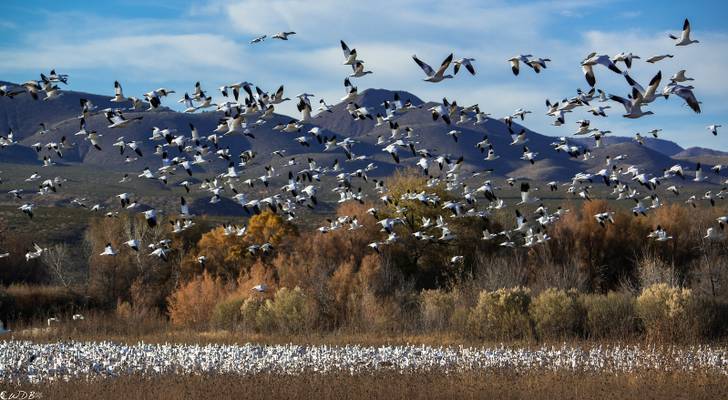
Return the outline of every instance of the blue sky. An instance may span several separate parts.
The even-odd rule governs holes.
[[[728,150],[728,82],[722,69],[728,64],[728,2],[692,1],[687,9],[685,1],[467,1],[449,2],[424,0],[410,1],[219,1],[175,2],[127,1],[4,1],[0,3],[0,79],[14,81],[37,79],[39,73],[53,68],[71,75],[70,89],[113,95],[113,80],[120,80],[128,97],[162,86],[189,92],[198,79],[211,94],[222,84],[246,80],[271,91],[283,83],[289,96],[305,91],[334,103],[344,95],[342,81],[350,71],[342,62],[339,38],[356,48],[372,74],[355,81],[360,90],[370,87],[407,90],[426,100],[455,99],[460,104],[477,104],[498,118],[520,107],[533,111],[526,120],[527,127],[549,135],[568,136],[576,130],[576,119],[591,118],[592,126],[626,136],[662,127],[664,137],[685,146],[701,146]],[[664,82],[679,69],[687,69],[705,112],[696,116],[676,98],[656,100],[649,108],[657,114],[635,121],[622,118],[615,102],[608,118],[592,117],[583,109],[567,116],[567,125],[554,128],[545,113],[544,99],[557,100],[575,95],[576,88],[588,89],[578,63],[591,51],[612,55],[627,50],[646,58],[661,53],[675,54],[675,58],[654,64],[636,61],[630,74],[644,85],[660,69]],[[436,84],[422,82],[423,74],[410,58],[413,53],[435,66],[449,53],[476,58],[477,76],[460,74],[454,79]],[[538,75],[526,70],[514,77],[506,60],[514,55],[528,54],[553,59],[549,69]],[[627,95],[625,79],[606,70],[597,69],[597,86],[612,94]],[[694,37],[702,43],[677,49],[666,34],[679,32],[684,18],[690,18]],[[256,45],[247,44],[254,36],[290,29],[299,33],[287,42],[269,41]],[[725,132],[714,138],[704,126],[715,123],[726,125]],[[296,108],[289,102],[278,111],[293,114]]]

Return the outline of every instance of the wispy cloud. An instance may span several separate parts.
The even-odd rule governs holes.
[[[339,43],[340,38],[356,49],[374,74],[355,80],[361,91],[368,87],[408,90],[426,100],[438,100],[445,96],[457,99],[460,104],[480,104],[483,109],[503,116],[519,106],[534,111],[527,122],[531,129],[554,135],[570,135],[574,120],[590,116],[581,111],[568,116],[567,127],[555,128],[544,114],[544,99],[556,100],[575,95],[576,87],[587,87],[578,62],[591,51],[613,55],[622,51],[631,51],[645,58],[658,53],[673,53],[677,57],[652,65],[638,60],[630,73],[639,82],[647,82],[658,69],[663,71],[663,83],[680,68],[696,78],[696,92],[703,101],[704,114],[696,117],[675,98],[652,105],[658,116],[630,122],[619,118],[619,106],[613,103],[612,117],[593,121],[601,128],[635,132],[660,124],[682,127],[678,129],[664,129],[668,137],[689,144],[682,136],[693,123],[697,132],[711,120],[726,118],[728,105],[722,100],[728,88],[722,72],[728,60],[728,32],[694,27],[694,36],[702,41],[699,45],[676,49],[663,31],[640,22],[627,29],[600,22],[609,13],[611,21],[636,19],[642,16],[642,9],[621,10],[622,1],[487,1],[465,0],[455,3],[425,0],[346,2],[335,1],[259,0],[235,1],[210,0],[184,8],[174,7],[159,15],[110,15],[83,10],[56,12],[33,11],[38,21],[32,30],[24,31],[17,41],[3,45],[0,51],[13,56],[0,59],[0,74],[25,80],[35,77],[42,70],[54,67],[72,73],[73,89],[110,93],[113,80],[120,79],[130,94],[159,85],[170,86],[179,92],[190,90],[197,79],[209,90],[228,82],[248,80],[270,90],[284,83],[289,96],[304,91],[313,92],[331,102],[343,96],[343,78],[352,71],[344,65]],[[435,66],[449,53],[476,58],[477,77],[466,74],[436,85],[421,81],[424,75],[410,59],[415,53]],[[528,53],[553,59],[548,69],[538,75],[525,68],[517,78],[511,74],[507,59],[515,55]],[[624,95],[628,91],[623,77],[598,67],[598,86],[609,92]],[[287,42],[269,40],[256,46],[247,43],[252,37],[290,29],[299,33]],[[293,101],[280,106],[281,112],[296,113]],[[726,147],[728,140],[719,138]]]

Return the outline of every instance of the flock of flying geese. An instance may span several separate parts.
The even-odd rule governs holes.
[[[294,157],[288,163],[288,181],[276,193],[260,199],[249,199],[238,186],[270,185],[272,178],[279,176],[272,165],[266,166],[264,175],[246,178],[239,169],[250,165],[257,153],[251,150],[242,151],[236,164],[229,148],[219,146],[221,137],[240,134],[255,139],[255,130],[273,118],[276,105],[292,99],[284,97],[284,86],[270,94],[248,82],[235,82],[218,87],[224,101],[215,104],[197,81],[192,94],[186,93],[178,102],[185,104],[185,114],[211,108],[223,114],[213,132],[205,136],[191,123],[189,136],[167,129],[154,128],[149,140],[155,144],[155,155],[161,159],[162,166],[155,170],[146,167],[136,178],[166,182],[178,170],[191,177],[195,166],[209,165],[215,157],[227,163],[227,167],[211,178],[206,178],[198,189],[211,193],[210,203],[218,203],[228,191],[249,216],[268,209],[294,220],[297,207],[316,208],[320,188],[317,184],[324,175],[334,175],[339,185],[333,189],[340,197],[339,202],[354,201],[365,202],[360,182],[370,183],[366,174],[377,167],[373,162],[362,169],[347,172],[337,158],[331,166],[321,166],[311,157],[299,170]],[[341,41],[343,64],[351,67],[352,73],[344,79],[345,95],[340,101],[355,121],[371,120],[390,129],[389,137],[378,136],[377,145],[399,165],[401,152],[420,158],[416,164],[427,178],[427,190],[394,198],[382,180],[371,180],[381,202],[393,206],[395,214],[384,218],[376,206],[367,211],[379,224],[387,238],[368,244],[375,251],[398,240],[397,225],[404,225],[408,211],[403,202],[409,201],[440,208],[453,217],[488,218],[491,212],[508,206],[498,195],[499,187],[487,179],[475,189],[464,183],[460,168],[464,160],[417,147],[411,127],[399,125],[399,116],[420,108],[396,95],[382,104],[383,111],[357,104],[358,89],[351,81],[370,74],[356,49]],[[658,98],[680,97],[695,113],[700,113],[700,104],[684,70],[679,70],[661,90],[661,71],[644,87],[629,75],[631,67],[640,57],[629,52],[613,56],[591,53],[580,63],[590,91],[577,90],[577,96],[553,103],[546,99],[546,114],[555,118],[553,125],[565,125],[565,116],[581,106],[596,117],[607,117],[608,101],[622,104],[625,118],[640,118],[653,112],[643,110]],[[617,165],[626,155],[606,157],[606,167],[595,173],[579,172],[566,184],[568,193],[588,201],[594,183],[602,182],[612,188],[616,199],[634,202],[634,216],[644,215],[664,204],[656,190],[663,180],[686,177],[685,169],[678,163],[656,176],[632,166],[625,168]],[[160,109],[163,99],[176,92],[165,88],[154,89],[139,98],[126,96],[117,80],[111,102],[130,104],[129,108],[98,109],[89,100],[82,100],[79,130],[75,135],[83,138],[97,151],[102,151],[98,133],[87,125],[88,116],[102,111],[110,129],[127,130],[144,117],[142,112],[128,118],[125,111],[154,111]],[[372,156],[355,153],[356,139],[325,136],[315,119],[333,111],[333,107],[320,98],[317,115],[313,115],[312,94],[302,93],[295,97],[301,118],[274,125],[273,130],[296,135],[309,128],[305,133],[292,139],[303,147],[323,146],[323,152],[342,151],[348,161],[369,160]],[[514,205],[538,205],[532,216],[515,209],[515,227],[495,234],[484,230],[482,239],[490,241],[502,237],[501,247],[533,247],[548,241],[547,228],[569,211],[560,207],[552,213],[540,202],[529,182],[520,182],[521,201]],[[68,76],[53,71],[37,80],[28,81],[17,87],[0,86],[0,96],[13,97],[25,94],[48,101],[60,97],[59,84],[67,84]],[[444,99],[443,103],[429,108],[434,121],[440,120],[448,126],[481,125],[490,118],[477,105],[461,107]],[[454,58],[450,53],[436,70],[416,56],[411,57],[425,74],[425,81],[435,83],[454,78],[462,67],[475,76],[474,58]],[[409,230],[418,240],[447,242],[457,238],[442,215],[434,221],[426,218]],[[523,147],[522,160],[534,165],[540,155],[527,147],[528,138],[525,129],[514,129],[513,120],[523,120],[531,111],[520,109],[502,119],[511,134],[511,145]],[[608,94],[595,87],[600,66],[624,77],[629,88],[626,96]],[[515,76],[524,65],[539,74],[551,60],[526,54],[507,59]],[[39,153],[45,149],[44,166],[53,166],[52,155],[62,158],[63,150],[70,146],[65,137],[59,142],[37,143],[33,146]],[[551,145],[555,151],[586,159],[593,157],[588,146],[571,144],[565,136]],[[179,233],[195,224],[184,196],[180,196],[179,215],[170,221],[174,233]],[[122,135],[113,145],[123,157],[127,148],[126,162],[143,157],[141,142],[125,140]],[[342,216],[317,229],[323,233],[344,229],[355,230],[363,227],[356,217]],[[45,179],[35,173],[25,181],[39,183],[39,195],[56,192],[65,180],[61,178]],[[610,132],[593,128],[589,120],[579,120],[576,134],[594,137],[596,147],[601,147],[601,139]],[[166,260],[171,251],[169,238],[149,245],[149,255]],[[701,199],[712,204],[728,195],[726,188],[717,193],[710,191],[701,196],[691,196],[687,202],[695,208]],[[118,194],[119,208],[106,214],[111,217],[118,215],[119,210],[132,210],[139,206],[130,193]],[[686,18],[680,36],[669,35],[677,47],[699,43],[690,37],[690,24]],[[486,135],[476,146],[489,162],[500,158]],[[721,241],[728,215],[717,219],[720,229],[708,228],[705,239]],[[254,256],[274,251],[270,243],[252,244],[247,250]],[[614,222],[614,212],[606,210],[593,216],[602,227]],[[159,211],[151,209],[141,212],[150,228],[158,224]],[[430,189],[442,184],[457,199],[444,201]],[[672,237],[659,225],[648,237],[658,241],[669,241]],[[245,226],[224,225],[225,235],[244,236]],[[40,257],[46,249],[36,245],[24,255],[28,261]],[[0,138],[0,149],[16,144],[12,132]],[[73,204],[95,211],[103,209],[102,204],[86,205],[83,199],[74,199]],[[33,219],[34,203],[25,201],[18,209]],[[131,239],[123,243],[130,251],[142,251],[140,240]],[[709,178],[698,163],[693,181],[702,182]],[[118,251],[109,243],[100,255],[114,257]],[[288,40],[295,32],[279,32],[270,39]],[[654,64],[673,55],[665,54],[647,58],[647,63]],[[19,201],[25,196],[20,188],[8,192]],[[446,133],[457,143],[461,131],[453,129]],[[547,182],[548,191],[558,191],[558,182]],[[679,185],[670,185],[666,191],[679,195]],[[187,194],[192,190],[190,181],[180,182]],[[276,150],[271,155],[283,159],[287,150]],[[709,125],[708,130],[716,136],[721,125]],[[264,35],[252,39],[251,44],[262,43],[268,36]],[[474,173],[470,177],[489,174],[493,169]],[[637,192],[638,185],[650,192],[647,196]],[[126,183],[135,179],[127,174],[119,182]],[[488,203],[486,208],[477,208],[482,198]],[[507,178],[508,185],[516,186],[516,178]],[[644,137],[637,133],[635,140],[642,145]],[[451,263],[462,262],[462,256],[454,256]],[[660,129],[654,129],[648,133],[657,138]],[[718,165],[712,168],[718,175],[724,166]],[[257,285],[253,290],[266,291],[265,285]],[[203,265],[207,259],[204,255],[197,260]],[[42,123],[41,135],[49,131]]]

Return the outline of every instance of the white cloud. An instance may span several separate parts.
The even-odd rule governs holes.
[[[728,81],[721,76],[728,61],[728,34],[693,30],[700,44],[681,48],[674,47],[665,32],[634,30],[593,30],[562,37],[551,33],[555,21],[569,22],[581,16],[587,18],[605,3],[562,0],[553,2],[462,1],[457,3],[409,0],[396,2],[377,0],[363,2],[271,0],[213,1],[194,5],[177,19],[127,19],[69,13],[57,13],[26,35],[24,42],[0,50],[13,56],[0,60],[0,73],[7,75],[27,72],[28,78],[36,76],[39,70],[55,67],[72,73],[74,89],[94,91],[94,86],[82,86],[87,82],[116,79],[134,82],[133,90],[164,84],[182,92],[199,79],[210,92],[217,86],[234,81],[248,80],[270,91],[284,83],[288,97],[304,91],[312,92],[332,103],[343,95],[343,80],[351,71],[344,65],[339,43],[340,38],[356,49],[374,74],[353,81],[362,91],[368,87],[408,90],[424,100],[456,99],[461,104],[479,103],[483,109],[501,117],[519,106],[533,111],[527,122],[531,129],[554,135],[570,135],[575,120],[591,116],[582,110],[567,116],[567,127],[555,128],[544,114],[544,98],[555,100],[573,96],[577,87],[587,88],[578,62],[591,51],[612,54],[629,50],[645,58],[660,52],[674,53],[676,58],[653,65],[637,61],[630,74],[640,82],[646,82],[661,68],[664,82],[679,69],[687,69],[688,75],[695,77],[696,94],[704,101],[705,114],[696,117],[676,99],[658,100],[652,107],[658,115],[631,122],[618,117],[621,112],[614,103],[610,119],[592,119],[602,128],[623,131],[647,130],[661,124],[681,127],[664,131],[681,133],[668,137],[680,139],[693,123],[699,128],[727,114],[728,106],[721,100],[728,89]],[[438,84],[422,82],[423,74],[410,58],[415,53],[435,67],[449,53],[476,58],[477,77],[464,74]],[[548,69],[537,75],[527,68],[514,78],[506,60],[516,54],[529,54],[553,59]],[[628,90],[623,77],[598,67],[598,86],[611,93],[625,95]],[[251,37],[286,30],[299,32],[287,42],[269,40],[256,46],[247,44]],[[297,114],[292,101],[280,107],[281,111]],[[639,11],[621,13],[617,18],[636,18]]]

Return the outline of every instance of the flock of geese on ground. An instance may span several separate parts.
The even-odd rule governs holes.
[[[369,374],[380,371],[399,373],[426,372],[442,373],[472,371],[515,371],[519,373],[570,372],[615,374],[649,372],[681,372],[728,375],[728,358],[724,349],[707,345],[666,347],[629,345],[555,346],[546,345],[525,347],[507,346],[481,347],[407,345],[401,346],[317,345],[199,344],[144,343],[128,344],[108,341],[98,342],[61,341],[51,342],[4,340],[0,344],[0,381],[9,384],[43,383],[76,379],[89,380],[132,375],[150,378],[165,375],[231,375],[248,376],[260,374],[298,375],[307,373],[322,374],[338,373],[353,374]]]
[[[205,136],[191,123],[189,135],[155,127],[149,140],[155,144],[155,154],[163,165],[155,170],[147,167],[135,178],[125,174],[119,183],[128,183],[136,179],[166,181],[178,171],[192,177],[194,166],[208,165],[213,159],[221,159],[229,165],[216,176],[204,179],[198,190],[211,193],[210,203],[218,203],[228,192],[249,216],[267,209],[293,220],[298,207],[316,208],[322,175],[334,175],[339,185],[332,190],[340,196],[339,202],[353,201],[364,202],[365,196],[360,185],[372,182],[381,202],[392,206],[395,212],[387,217],[375,206],[367,212],[377,220],[387,238],[368,244],[375,251],[398,240],[397,225],[404,225],[408,211],[403,200],[440,208],[453,217],[488,217],[492,211],[507,207],[494,183],[486,179],[477,188],[466,185],[460,168],[464,160],[418,147],[411,127],[400,125],[398,118],[409,111],[423,108],[395,95],[379,107],[363,106],[356,103],[359,91],[352,81],[370,74],[359,52],[342,41],[343,64],[351,67],[351,74],[344,79],[345,94],[340,101],[355,121],[371,120],[390,129],[389,137],[379,136],[376,144],[398,164],[402,153],[418,158],[416,165],[427,178],[427,190],[394,198],[382,180],[369,180],[366,174],[377,167],[372,161],[364,169],[348,170],[336,159],[331,166],[323,166],[310,156],[304,164],[292,157],[284,166],[288,168],[288,182],[268,197],[250,199],[239,187],[269,186],[274,177],[279,176],[272,165],[266,165],[264,174],[258,177],[246,176],[241,169],[249,165],[258,153],[251,150],[242,151],[236,164],[234,154],[219,145],[221,137],[240,134],[255,139],[255,131],[274,117],[275,106],[289,100],[282,85],[271,94],[248,82],[233,82],[218,88],[224,102],[214,103],[198,81],[191,93],[185,93],[179,101],[185,105],[185,114],[211,108],[223,114],[213,132]],[[590,91],[577,90],[577,96],[552,103],[546,99],[546,114],[553,117],[555,126],[565,125],[567,115],[580,107],[590,107],[587,111],[596,117],[606,117],[610,101],[620,104],[625,110],[623,117],[633,119],[653,114],[643,109],[659,98],[679,97],[697,114],[701,108],[685,70],[679,70],[661,90],[662,72],[658,71],[645,88],[628,74],[639,55],[622,52],[613,57],[603,54],[591,53],[580,63]],[[662,182],[677,177],[686,179],[686,168],[677,164],[656,175],[633,166],[618,166],[627,155],[606,156],[606,167],[595,173],[579,172],[566,185],[567,193],[590,202],[590,190],[600,182],[612,188],[615,199],[633,202],[634,216],[644,215],[664,204],[657,189]],[[318,117],[333,112],[333,106],[320,98],[317,115],[313,115],[312,93],[301,93],[295,97],[301,117],[273,126],[274,130],[295,136],[292,140],[304,147],[343,152],[347,161],[371,160],[372,156],[356,153],[357,140],[347,137],[326,136],[316,122]],[[98,133],[88,125],[88,117],[95,113],[104,113],[110,129],[133,129],[135,122],[144,118],[144,112],[126,118],[125,111],[159,111],[163,100],[175,91],[164,88],[155,89],[138,98],[125,96],[121,84],[117,81],[110,101],[131,106],[100,110],[88,100],[82,99],[78,136],[94,148],[89,151],[109,151],[101,147]],[[515,227],[496,233],[483,231],[483,240],[503,239],[499,245],[507,247],[534,247],[549,240],[546,228],[569,211],[561,208],[551,212],[542,204],[527,181],[520,183],[521,201],[514,205],[539,205],[531,217],[515,209]],[[482,125],[491,117],[476,105],[461,107],[454,101],[445,100],[429,109],[433,120],[455,128],[446,133],[456,142],[462,133],[457,127]],[[54,71],[21,85],[0,87],[0,96],[13,97],[27,95],[49,102],[61,96],[60,84],[67,84],[68,76]],[[435,83],[454,78],[462,68],[475,75],[475,58],[455,58],[450,53],[436,70],[415,55],[413,59],[425,74],[425,81]],[[514,125],[514,120],[523,120],[531,111],[520,109],[502,119],[511,134],[511,145],[523,148],[522,160],[531,164],[538,163],[539,154],[529,149],[527,131]],[[425,217],[410,233],[422,241],[449,241],[457,238],[441,215],[434,221]],[[607,70],[623,76],[628,86],[626,96],[613,95],[595,88],[597,76]],[[526,54],[507,59],[515,76],[525,66],[540,74],[552,60]],[[63,150],[72,145],[64,136],[59,142],[37,143],[33,145],[38,153],[45,151],[43,166],[54,166],[53,157],[63,158]],[[144,157],[139,141],[127,140],[121,135],[113,145],[128,162]],[[593,158],[590,149],[561,137],[551,147],[572,157]],[[323,234],[340,229],[358,230],[363,224],[356,217],[342,216],[317,229]],[[185,198],[181,196],[179,214],[170,221],[176,234],[195,224]],[[44,177],[36,172],[25,181],[39,183],[38,196],[57,191],[65,179]],[[589,120],[578,120],[575,135],[593,137],[597,148],[608,132],[594,128]],[[700,201],[713,205],[728,194],[725,188],[716,193],[712,191],[690,197],[686,202],[695,208]],[[117,194],[119,208],[106,213],[111,217],[118,215],[119,210],[132,210],[140,206],[131,193]],[[171,240],[148,244],[149,256],[168,259]],[[690,37],[690,24],[686,18],[681,35],[669,35],[677,47],[699,43]],[[476,146],[488,162],[500,158],[485,134]],[[18,208],[30,218],[34,215],[34,203],[26,200],[22,189],[12,189],[9,194],[24,203]],[[728,215],[717,220],[720,229],[708,228],[705,239],[721,241]],[[593,216],[595,222],[603,226],[614,222],[614,212],[605,210]],[[270,243],[259,243],[247,248],[252,256],[274,250]],[[159,212],[153,208],[141,212],[149,226],[157,225]],[[671,235],[658,225],[649,237],[657,241],[669,241]],[[245,226],[225,225],[225,235],[243,236],[246,231]],[[36,244],[25,254],[27,261],[40,257],[46,249]],[[435,194],[434,188],[443,184],[455,199],[446,201]],[[131,238],[122,244],[131,251],[140,251],[144,248],[138,239]],[[692,181],[705,182],[709,175],[698,163]],[[85,204],[85,199],[74,199],[72,204],[99,212],[105,206]],[[16,143],[12,132],[0,138],[0,149]],[[647,63],[655,64],[674,55],[664,54],[647,58]],[[119,251],[109,243],[100,255],[112,257]],[[286,41],[296,32],[281,32],[270,37]],[[665,191],[678,196],[680,186],[671,184]],[[286,158],[286,149],[272,151],[272,157]],[[469,174],[469,178],[487,176],[493,169]],[[558,191],[558,182],[547,182],[548,191]],[[192,189],[190,181],[179,183],[188,194]],[[717,135],[720,124],[707,127],[712,135]],[[251,44],[262,43],[267,35],[252,39]],[[717,165],[712,168],[718,177],[724,166]],[[638,133],[634,140],[643,145],[644,137]],[[507,184],[515,187],[517,179],[507,178]],[[40,134],[48,133],[47,126],[41,123]],[[648,133],[656,137],[662,129],[654,129]],[[450,261],[457,263],[463,261],[460,255]],[[484,198],[488,207],[477,207]],[[258,285],[255,290],[264,291],[266,287]],[[205,264],[204,254],[198,261]],[[447,74],[453,64],[453,74]]]

